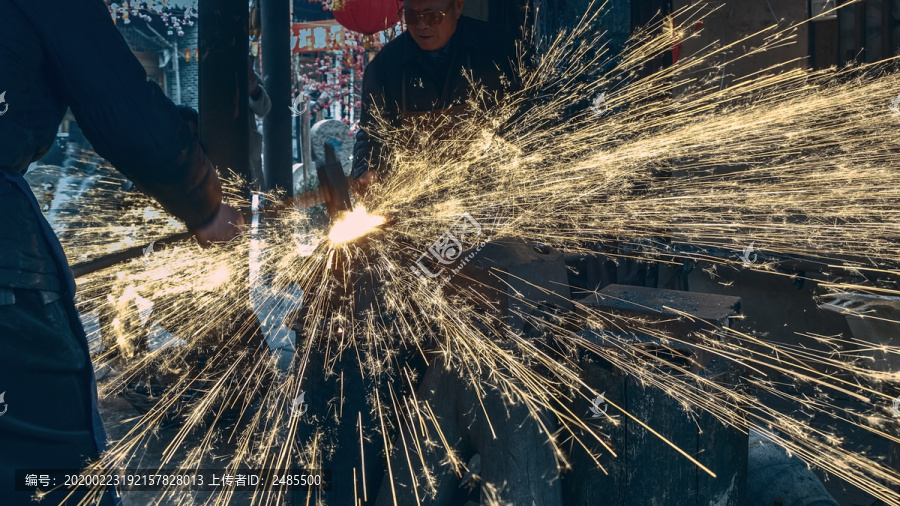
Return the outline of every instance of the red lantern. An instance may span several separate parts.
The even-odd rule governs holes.
[[[401,6],[401,2],[397,0],[337,0],[332,5],[332,11],[336,21],[349,30],[364,34],[373,34],[387,29],[399,22],[399,10]]]

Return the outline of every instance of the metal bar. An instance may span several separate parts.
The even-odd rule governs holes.
[[[181,232],[163,238],[150,243],[125,249],[88,261],[71,265],[71,270],[75,278],[80,277],[105,269],[126,261],[143,256],[150,246],[161,246],[189,239],[193,235],[189,232]]]
[[[309,108],[308,97],[305,96],[305,91],[300,90],[304,97],[304,101],[301,119],[301,157],[303,165],[303,192],[309,191],[308,184],[308,179],[310,170],[314,169],[311,142],[311,117]]]

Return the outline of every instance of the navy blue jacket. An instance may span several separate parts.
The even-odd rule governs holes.
[[[463,75],[463,69],[471,71],[476,81],[491,91],[504,92],[506,87],[515,82],[511,61],[514,55],[512,39],[498,32],[485,22],[462,16],[458,22],[457,29],[448,45],[447,63],[445,67],[436,66],[429,53],[421,49],[407,31],[383,47],[365,69],[362,91],[360,126],[355,142],[352,175],[356,179],[369,170],[384,170],[387,157],[384,146],[371,133],[374,126],[374,112],[377,108],[393,127],[401,128],[402,122],[404,78],[406,93],[406,110],[410,112],[431,111],[461,105],[470,94],[469,80]],[[445,95],[445,83],[449,86]]]
[[[214,168],[192,136],[173,104],[154,83],[147,81],[145,72],[114,25],[103,2],[99,0],[0,0],[0,93],[6,93],[0,111],[0,170],[15,178],[22,177],[30,162],[40,159],[51,146],[66,108],[70,107],[85,135],[97,152],[133,181],[138,188],[156,198],[162,207],[192,228],[201,227],[213,218],[221,201],[221,187]],[[33,235],[36,227],[32,210],[20,197],[11,198],[12,187],[5,178],[0,180],[0,285],[47,289],[48,278],[56,272],[47,262],[46,247]]]

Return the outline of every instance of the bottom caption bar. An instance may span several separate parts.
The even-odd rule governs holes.
[[[120,490],[149,491],[167,491],[175,489],[202,491],[244,491],[313,490],[330,491],[332,486],[332,470],[289,469],[285,470],[249,469],[232,471],[221,469],[164,470],[154,469],[127,469],[104,472],[64,469],[17,469],[15,473],[15,490],[20,491],[46,491],[55,489],[80,490],[89,490],[101,487],[114,487]]]

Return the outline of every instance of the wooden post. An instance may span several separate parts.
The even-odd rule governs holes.
[[[249,12],[246,0],[200,0],[198,5],[199,15],[199,137],[209,158],[221,174],[229,168],[251,181],[249,162],[248,83],[247,55]]]
[[[290,3],[285,0],[262,0],[261,5],[261,32],[263,52],[263,69],[264,85],[272,104],[271,110],[263,119],[264,145],[264,166],[267,190],[278,188],[287,192],[288,198],[294,195],[291,148],[291,116],[290,112],[291,96],[290,9]]]

